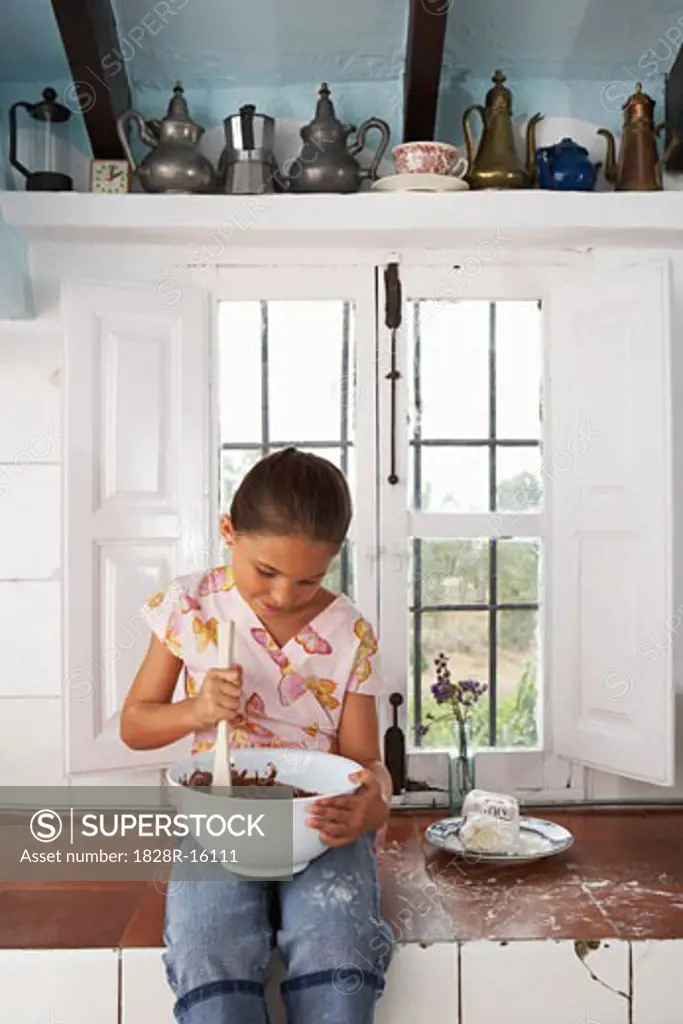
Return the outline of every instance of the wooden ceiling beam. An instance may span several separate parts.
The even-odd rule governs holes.
[[[116,128],[118,117],[131,106],[131,92],[111,0],[51,0],[53,9],[73,78],[71,109],[80,109],[84,118],[94,157],[105,159],[123,159],[125,155]]]
[[[404,98],[404,119],[403,142],[433,140],[435,131],[438,100],[448,14],[453,0],[410,0],[410,8],[406,52],[406,64]]]
[[[668,147],[673,137],[672,128],[676,129],[681,136],[683,136],[683,49],[679,49],[677,56],[670,70],[665,76],[665,98],[664,107],[667,126],[665,132],[665,146]],[[667,163],[666,170],[671,173],[683,171],[683,146],[678,146]]]

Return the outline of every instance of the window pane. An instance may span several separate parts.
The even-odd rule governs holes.
[[[542,371],[541,362],[541,312],[536,301],[505,301],[496,303],[495,345],[496,349],[496,436],[501,438],[522,439],[540,439],[540,412]]]
[[[439,708],[430,690],[436,679],[434,660],[441,652],[447,656],[452,681],[473,677],[488,683],[489,669],[489,614],[487,610],[474,610],[470,612],[428,612],[421,615],[420,672],[420,687],[422,707],[422,721],[428,724],[427,714],[431,712],[439,718],[443,713],[444,708]],[[454,745],[454,726],[449,722],[431,725],[421,744],[423,750]],[[480,730],[475,729],[474,739],[479,746],[488,744],[488,725],[485,729],[479,736]],[[410,652],[414,652],[416,616],[411,616]],[[411,697],[408,705],[412,715],[408,720],[414,723],[414,702]],[[480,709],[477,714],[486,724],[489,720]],[[414,730],[409,738],[412,745],[415,741]],[[415,662],[411,654],[411,666]]]
[[[261,303],[257,301],[242,302],[224,301],[219,304],[218,321],[218,361],[219,365],[221,442],[229,443],[258,441],[261,437],[262,371],[261,338]]]
[[[531,747],[538,743],[538,733],[536,717],[537,709],[538,644],[537,639],[538,614],[536,610],[505,610],[498,613],[497,673],[497,746]]]
[[[223,449],[221,454],[220,505],[220,512],[228,513],[234,493],[243,477],[248,471],[262,456],[260,449],[248,450],[227,450]]]
[[[432,512],[480,512],[489,510],[489,448],[483,447],[421,447],[419,452],[421,480],[421,509]],[[411,471],[409,484],[410,492],[414,496],[416,451],[412,449],[410,458]],[[414,507],[420,507],[416,502]]]
[[[270,417],[270,436],[276,440],[339,440],[341,431],[342,400],[350,398],[348,368],[342,362],[345,321],[343,300],[329,301],[281,301],[268,303],[268,366]],[[348,332],[352,332],[352,319],[348,317]]]
[[[415,350],[419,346],[419,360],[417,368],[420,405],[419,421],[422,437],[433,439],[466,439],[485,438],[489,436],[489,341],[490,303],[481,301],[448,302],[423,300],[411,307],[409,334],[411,341],[409,368],[411,391],[410,408],[414,423],[418,423],[418,411],[416,407]]]
[[[347,540],[341,550],[333,561],[323,583],[326,588],[335,593],[344,593],[352,600],[354,600],[355,562],[356,553],[353,544]]]
[[[532,540],[499,540],[497,544],[498,563],[498,601],[502,603],[519,602],[537,602],[539,589],[538,583],[539,563],[539,542]]]
[[[542,508],[543,502],[542,466],[540,446],[499,448],[496,453],[497,465],[497,511],[510,513],[537,512]]]
[[[421,605],[425,606],[479,603],[487,603],[489,591],[489,547],[486,541],[464,539],[456,540],[419,540]],[[412,555],[413,545],[411,541],[410,604],[414,602],[413,581],[416,568],[415,559]]]

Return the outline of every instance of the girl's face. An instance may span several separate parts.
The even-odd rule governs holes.
[[[300,536],[277,536],[257,534],[235,534],[228,515],[221,518],[221,533],[231,549],[234,581],[240,593],[259,616],[270,617],[295,613],[304,610],[313,600],[322,586],[323,580],[336,553],[336,548],[330,544],[312,541]]]

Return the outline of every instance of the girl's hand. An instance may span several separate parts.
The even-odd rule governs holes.
[[[319,830],[321,840],[330,847],[337,847],[351,844],[367,832],[379,829],[388,819],[390,808],[383,795],[379,780],[373,772],[366,768],[349,776],[350,781],[362,783],[362,787],[357,793],[316,801],[311,807],[311,816],[306,820],[310,826]]]
[[[201,728],[213,726],[221,719],[225,719],[231,727],[235,721],[239,706],[242,687],[242,666],[236,665],[228,669],[211,669],[207,674],[198,695],[191,700],[197,727]]]

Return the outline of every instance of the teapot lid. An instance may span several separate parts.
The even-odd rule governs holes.
[[[319,91],[319,98],[317,102],[314,122],[332,122],[340,125],[336,117],[334,106],[330,98],[330,90],[327,83],[323,82]]]
[[[588,156],[589,150],[570,137],[565,136],[555,145],[558,150],[575,152]]]
[[[196,124],[189,114],[187,103],[184,97],[184,91],[180,82],[176,82],[173,91],[173,96],[168,105],[166,119],[175,121],[184,122],[195,125]]]
[[[504,72],[500,69],[496,69],[492,77],[492,81],[496,84],[487,92],[486,101],[486,106],[505,107],[508,111],[512,111],[512,95],[510,90],[502,84],[507,80]]]
[[[652,117],[655,105],[655,101],[648,94],[643,92],[641,82],[637,82],[634,93],[629,97],[623,105],[622,110],[626,111],[630,117]]]

